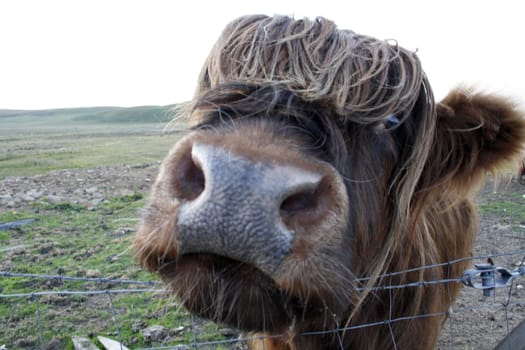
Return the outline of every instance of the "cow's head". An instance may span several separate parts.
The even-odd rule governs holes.
[[[188,116],[195,127],[172,148],[162,165],[133,246],[143,267],[160,274],[193,313],[249,331],[276,333],[289,332],[292,324],[300,331],[345,325],[358,306],[366,305],[377,318],[388,304],[360,290],[359,278],[371,275],[374,284],[380,274],[459,258],[469,254],[476,218],[468,197],[487,171],[495,171],[518,154],[525,137],[525,123],[512,103],[504,99],[459,88],[437,105],[416,55],[392,44],[338,29],[326,19],[296,21],[287,17],[248,16],[230,23],[207,60]],[[435,304],[447,308],[448,298],[431,298],[424,291],[396,295],[400,314]]]

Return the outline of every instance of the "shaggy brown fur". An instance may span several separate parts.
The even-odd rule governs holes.
[[[260,15],[241,17],[228,25],[213,48],[203,68],[194,100],[186,113],[196,128],[175,146],[163,164],[134,244],[141,265],[161,275],[192,312],[219,322],[225,322],[257,336],[265,335],[271,338],[252,342],[252,349],[391,349],[433,349],[447,310],[459,291],[458,283],[388,289],[376,287],[459,277],[469,262],[446,263],[469,256],[478,224],[473,197],[488,172],[496,173],[505,164],[516,161],[525,142],[525,122],[519,110],[507,99],[462,88],[453,91],[436,105],[429,84],[415,54],[391,43],[337,29],[334,23],[323,18],[296,20],[283,16],[269,17]],[[295,235],[284,258],[264,273],[251,259],[257,257],[257,251],[244,260],[242,251],[223,256],[207,248],[186,251],[182,223],[185,208],[194,208],[209,189],[206,166],[200,158],[198,149],[226,151],[237,162],[321,179],[314,188],[294,193],[280,203],[281,223]],[[216,226],[219,233],[222,217],[213,217]],[[353,327],[369,323],[377,324],[365,327]],[[268,244],[276,241],[270,234]]]

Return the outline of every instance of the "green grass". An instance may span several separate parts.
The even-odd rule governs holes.
[[[133,260],[133,254],[129,249],[139,211],[144,205],[144,196],[138,192],[132,195],[111,198],[93,212],[82,206],[65,203],[50,204],[45,202],[35,205],[35,212],[21,212],[9,211],[0,213],[0,223],[29,217],[38,219],[33,223],[14,230],[0,232],[0,241],[5,248],[0,251],[0,270],[15,273],[57,275],[87,277],[94,273],[97,277],[146,281],[156,280],[155,276],[141,270]],[[133,329],[134,323],[141,322],[147,325],[163,325],[171,329],[183,326],[184,330],[169,345],[192,343],[193,339],[190,316],[176,301],[156,293],[112,294],[112,301],[117,317],[117,323],[113,319],[109,295],[84,295],[78,296],[48,295],[37,298],[44,345],[53,339],[60,341],[64,347],[73,348],[70,339],[72,335],[87,336],[101,335],[116,339],[117,324],[123,343],[137,347],[160,345],[146,343],[140,333]],[[39,347],[36,301],[29,297],[17,298],[0,298],[0,343],[10,344],[9,349]],[[124,285],[78,281],[46,280],[10,277],[1,279],[0,294],[30,293],[44,291],[123,289],[131,287]],[[202,323],[199,341],[222,339],[217,326],[209,323]]]
[[[62,136],[56,140],[52,137],[33,137],[29,143],[23,140],[10,142],[10,148],[0,148],[0,179],[10,176],[29,176],[52,170],[78,168],[88,168],[100,166],[131,165],[137,165],[159,161],[166,155],[167,151],[176,141],[177,135],[157,135],[121,135],[99,136]]]
[[[89,168],[99,166],[140,165],[161,161],[171,146],[182,136],[180,132],[162,133],[163,129],[174,113],[173,106],[159,107],[152,106],[125,109],[111,107],[34,111],[12,111],[0,110],[0,180],[8,176],[27,176],[63,168]],[[29,218],[37,219],[31,224],[0,232],[0,270],[15,273],[87,277],[93,275],[105,278],[147,281],[156,280],[156,276],[143,271],[134,260],[130,247],[140,211],[144,206],[146,193],[138,193],[111,198],[93,210],[88,210],[85,206],[67,203],[49,203],[43,198],[26,210],[13,210],[0,207],[0,223]],[[72,349],[71,335],[95,338],[99,334],[119,341],[117,326],[123,343],[133,348],[165,345],[188,344],[194,341],[191,316],[173,299],[156,293],[112,294],[112,301],[118,322],[113,321],[112,309],[108,295],[45,295],[36,299],[29,297],[0,298],[0,345],[4,344],[10,349],[40,348],[40,327],[44,348],[53,341],[60,343],[60,348]],[[79,291],[132,288],[132,286],[81,281],[52,280],[17,277],[0,277],[0,295],[54,291]],[[145,325],[164,325],[170,329],[185,327],[167,344],[148,344],[134,325],[138,322]],[[199,341],[225,339],[219,335],[217,325],[197,320]]]
[[[514,200],[501,200],[488,203],[480,205],[481,212],[486,213],[494,214],[502,218],[506,218],[511,221],[511,223],[525,225],[525,199],[522,195],[516,194]]]
[[[119,108],[112,107],[104,108],[91,108],[39,111],[26,112],[22,111],[0,112],[0,180],[8,176],[29,176],[55,169],[86,168],[101,166],[124,165],[137,165],[155,162],[163,158],[169,149],[180,136],[180,132],[163,133],[168,121],[176,114],[175,106],[153,107]]]

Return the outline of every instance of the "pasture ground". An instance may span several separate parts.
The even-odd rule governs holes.
[[[0,114],[0,223],[27,218],[36,219],[32,224],[0,232],[0,271],[23,273],[148,281],[156,278],[138,269],[129,248],[140,212],[157,171],[159,162],[179,136],[177,132],[161,136],[165,120],[127,120],[111,123],[101,119],[71,118],[72,113],[59,116],[50,114],[45,120],[29,115],[6,119]],[[0,346],[5,345],[9,349],[39,349],[39,325],[46,349],[72,349],[71,336],[75,335],[94,338],[98,335],[116,338],[117,332],[108,295],[80,296],[47,295],[39,298],[40,323],[37,319],[35,301],[30,298],[0,298]],[[112,300],[121,340],[130,348],[191,343],[196,336],[199,342],[225,339],[235,333],[206,322],[191,319],[175,300],[155,293],[115,294]],[[525,278],[518,278],[511,291],[498,291],[496,297],[484,298],[479,290],[464,288],[439,343],[439,349],[491,349],[505,334],[508,322],[511,328],[525,318]],[[525,187],[512,180],[503,180],[495,192],[491,182],[480,195],[481,231],[476,244],[475,256],[525,250]],[[123,287],[108,284],[103,286],[83,281],[69,281],[0,277],[0,294],[27,293],[43,291],[86,290]],[[494,258],[495,264],[513,269],[525,257],[517,255]],[[154,325],[164,326],[167,332],[162,339],[148,340],[143,331]],[[501,306],[509,295],[515,304],[505,308]],[[224,346],[213,349],[228,349]]]

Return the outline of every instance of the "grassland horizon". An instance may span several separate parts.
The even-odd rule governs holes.
[[[165,127],[177,113],[179,105],[161,106],[115,107],[98,107],[37,110],[29,111],[0,109],[0,180],[8,176],[29,176],[52,170],[76,168],[86,168],[99,166],[132,165],[155,162],[161,160],[177,139],[184,126],[169,132],[165,132]]]

